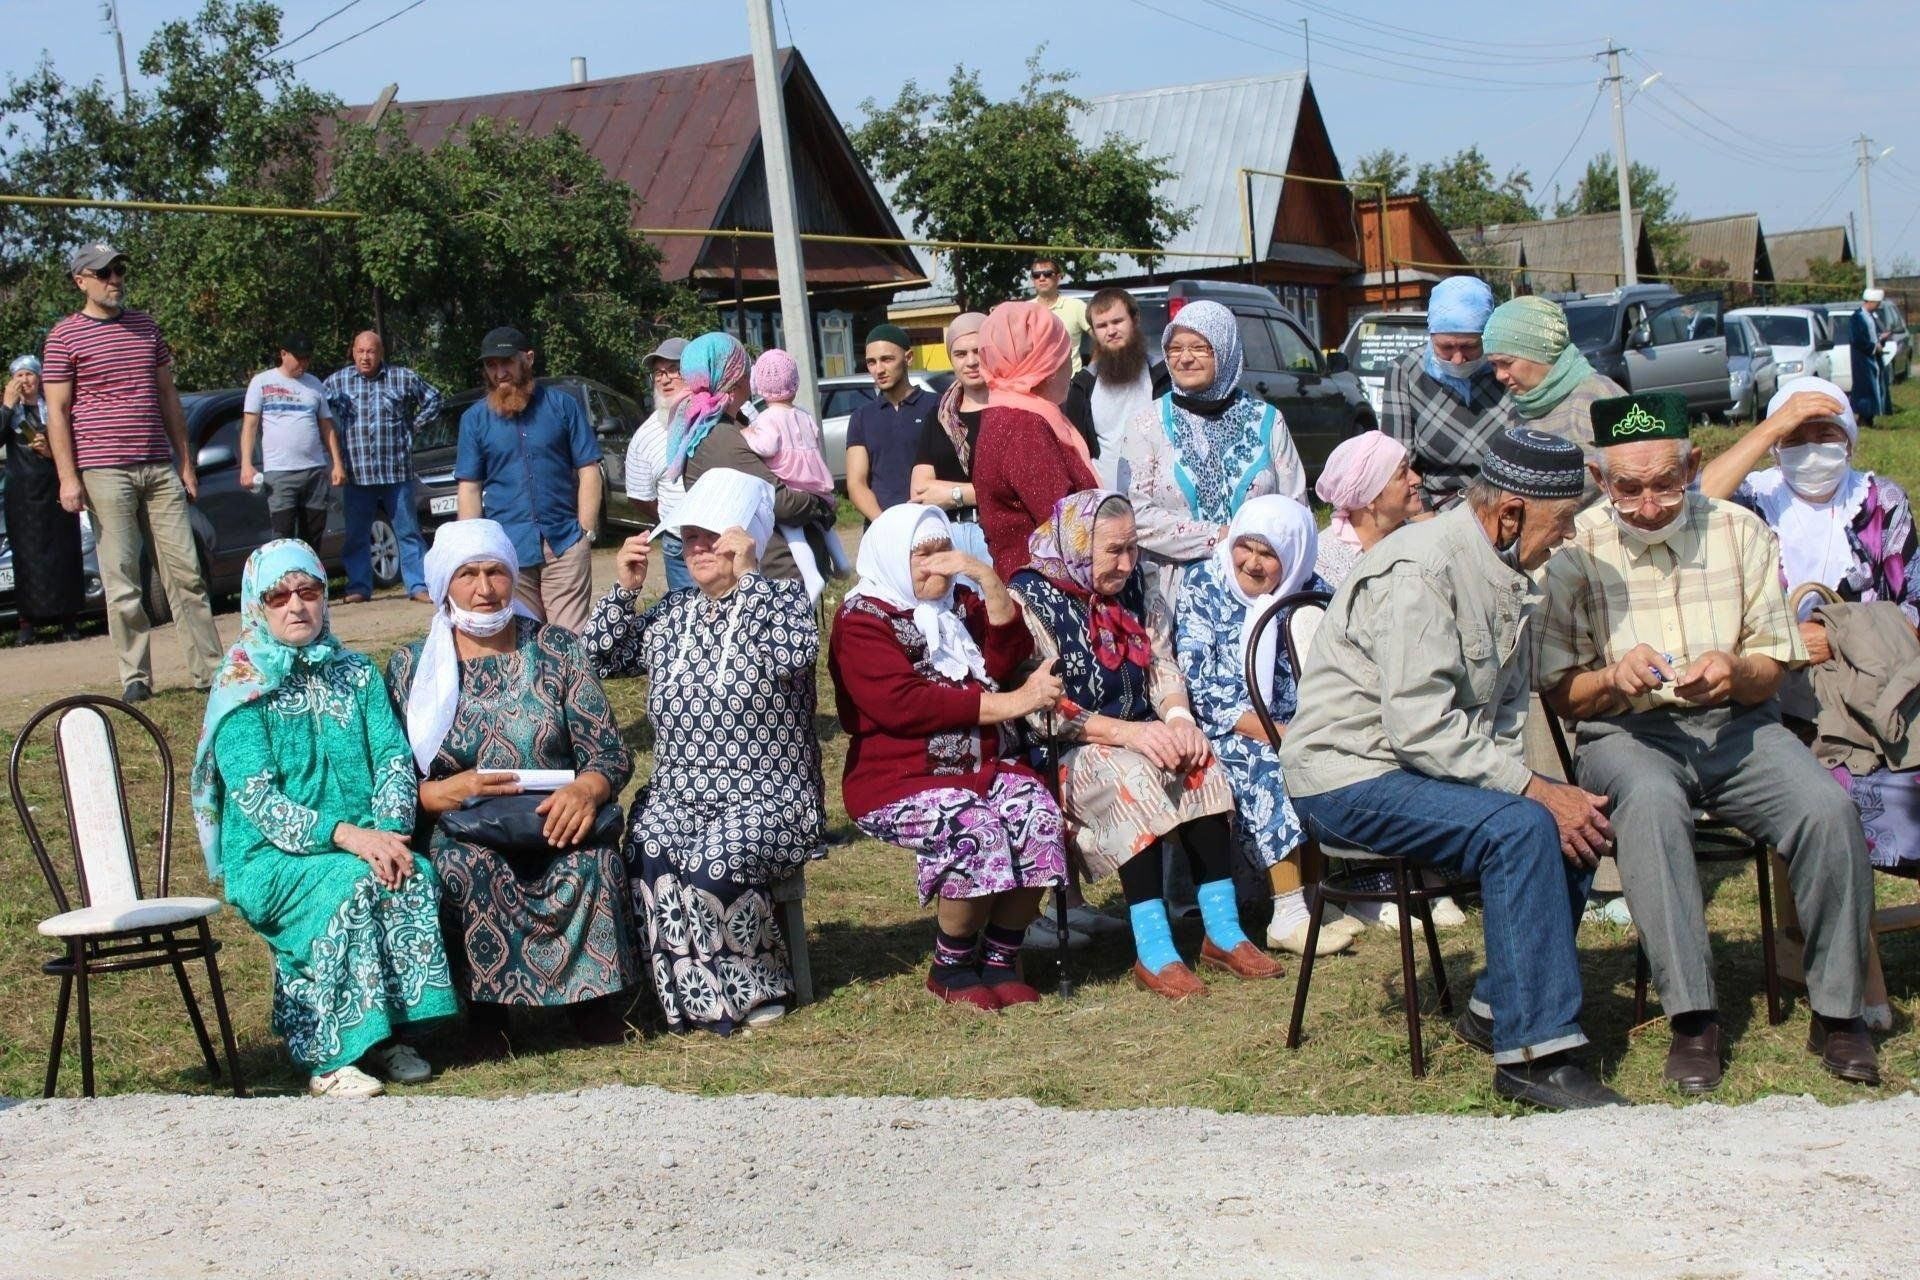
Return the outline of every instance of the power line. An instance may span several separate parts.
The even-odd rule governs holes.
[[[1830,145],[1786,143],[1777,139],[1760,137],[1707,109],[1687,94],[1668,76],[1636,53],[1629,52],[1628,56],[1649,72],[1660,74],[1660,87],[1674,94],[1694,110],[1719,124],[1730,136],[1743,140],[1762,155],[1770,158],[1783,150],[1798,152],[1809,158],[1833,156],[1834,148]]]
[[[1500,42],[1469,40],[1416,31],[1361,19],[1328,5],[1307,0],[1287,0],[1297,7],[1377,34],[1401,39],[1406,42],[1471,53],[1497,49],[1525,50],[1570,49],[1587,50],[1594,41]],[[1560,57],[1538,57],[1542,61],[1584,61],[1587,56],[1584,52]]]
[[[413,0],[400,10],[317,51],[294,60],[292,65],[297,66],[334,50],[376,29],[421,6],[427,0]]]
[[[1673,133],[1676,125],[1692,134],[1712,152],[1742,164],[1764,164],[1775,170],[1816,175],[1827,173],[1830,169],[1788,164],[1735,142],[1722,138],[1678,113],[1657,99],[1649,98],[1645,106],[1655,114],[1649,117]]]
[[[1399,69],[1452,79],[1513,89],[1530,88],[1562,88],[1585,82],[1498,79],[1488,76],[1449,71],[1430,65],[1436,61],[1465,61],[1453,59],[1441,59],[1430,55],[1414,54],[1420,61],[1405,61],[1397,51],[1392,53],[1322,34],[1321,41],[1325,44]],[[1276,21],[1242,5],[1222,0],[1203,0],[1207,4],[1232,16],[1267,27],[1290,37],[1299,38],[1291,25]],[[1485,59],[1472,63],[1484,67]]]
[[[312,34],[326,23],[358,5],[363,0],[348,0],[348,2],[322,17],[297,35],[283,41],[268,51],[263,57],[271,57]]]
[[[1853,179],[1854,174],[1850,171],[1841,177],[1839,182],[1813,212],[1801,220],[1800,228],[1812,228],[1819,218]]]
[[[1584,138],[1603,94],[1604,81],[1597,85],[1586,115],[1568,148],[1541,186],[1540,191],[1543,198],[1559,173]]]

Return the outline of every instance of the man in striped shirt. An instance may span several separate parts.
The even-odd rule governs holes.
[[[124,699],[138,703],[151,695],[153,682],[148,618],[142,600],[140,563],[146,545],[141,526],[151,531],[153,559],[170,602],[194,687],[208,689],[223,657],[189,520],[188,505],[197,494],[197,474],[187,438],[184,413],[173,381],[172,354],[150,315],[124,307],[127,257],[106,243],[80,246],[70,257],[70,273],[86,300],[82,310],[57,323],[46,340],[43,357],[48,436],[60,478],[61,504],[69,511],[92,510],[110,634],[117,650]]]

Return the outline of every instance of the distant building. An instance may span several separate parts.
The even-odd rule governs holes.
[[[1682,291],[1728,288],[1730,292],[1750,298],[1767,296],[1776,277],[1767,242],[1757,214],[1746,213],[1689,221],[1678,226],[1684,237],[1683,250],[1689,266],[1686,275],[1705,277],[1725,277],[1725,280],[1682,280],[1675,282]]]
[[[1473,262],[1511,258],[1507,265],[1525,266],[1515,291],[1539,294],[1607,292],[1623,283],[1619,216],[1617,211],[1564,218],[1451,229],[1450,234],[1463,255]],[[1641,213],[1631,214],[1637,274],[1642,282],[1654,280],[1659,274]]]
[[[1415,310],[1424,308],[1434,285],[1451,274],[1479,274],[1490,280],[1503,280],[1513,273],[1485,270],[1467,260],[1423,196],[1414,194],[1389,197],[1386,203],[1386,236],[1383,244],[1379,201],[1361,195],[1355,204],[1362,238],[1361,258],[1367,267],[1349,288],[1350,304],[1353,310]]]
[[[1767,251],[1776,278],[1779,282],[1808,280],[1812,261],[1823,261],[1836,264],[1850,263],[1855,260],[1848,231],[1844,224],[1770,234],[1765,237]]]

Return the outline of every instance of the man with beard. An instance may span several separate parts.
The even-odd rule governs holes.
[[[599,520],[601,500],[600,446],[579,402],[566,393],[535,383],[533,345],[519,330],[504,326],[487,333],[480,350],[487,396],[467,409],[460,421],[456,467],[460,519],[484,517],[500,522],[512,539],[521,565],[515,595],[537,618],[577,632],[588,619],[591,597],[591,547]]]
[[[1137,300],[1123,288],[1104,288],[1086,304],[1095,346],[1094,363],[1074,376],[1062,411],[1086,439],[1103,485],[1124,491],[1127,483],[1116,474],[1121,464],[1121,444],[1128,421],[1172,388],[1164,362],[1149,362],[1145,333],[1140,324]]]
[[[1707,497],[1695,487],[1702,452],[1689,441],[1686,398],[1662,392],[1597,400],[1590,411],[1598,457],[1589,467],[1605,498],[1579,517],[1572,542],[1545,566],[1534,678],[1547,707],[1577,724],[1577,785],[1609,797],[1620,878],[1672,1032],[1663,1078],[1682,1093],[1708,1093],[1722,1082],[1722,1047],[1709,934],[1694,847],[1697,810],[1705,808],[1783,856],[1804,934],[1810,1025],[1808,1047],[1829,1073],[1849,1082],[1878,1085],[1877,1054],[1862,1017],[1873,884],[1861,822],[1845,790],[1780,720],[1777,692],[1788,669],[1807,665],[1808,651],[1784,595],[1779,549],[1767,524],[1740,506]]]

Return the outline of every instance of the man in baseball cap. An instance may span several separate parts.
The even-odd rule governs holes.
[[[684,478],[667,476],[669,425],[674,405],[685,395],[679,362],[688,342],[680,337],[668,337],[643,358],[651,380],[654,407],[628,443],[623,476],[628,497],[639,506],[643,518],[672,527],[686,492]],[[695,585],[684,563],[682,545],[677,533],[663,532],[658,542],[668,591]]]
[[[241,485],[252,488],[257,474],[253,464],[255,442],[260,442],[269,518],[277,538],[300,538],[318,553],[325,530],[333,486],[345,485],[348,473],[325,387],[309,370],[314,343],[304,332],[289,332],[279,339],[277,364],[252,377],[244,399],[240,446]]]

